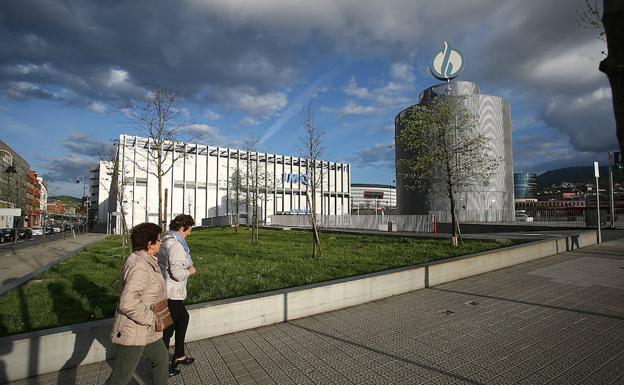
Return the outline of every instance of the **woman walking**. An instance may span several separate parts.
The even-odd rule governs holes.
[[[165,385],[168,380],[167,366],[168,356],[167,350],[162,340],[162,324],[152,309],[152,306],[166,299],[165,284],[155,255],[160,249],[160,235],[162,228],[154,223],[143,223],[134,227],[131,232],[131,240],[133,252],[127,259],[123,271],[119,303],[116,311],[112,333],[112,342],[118,345],[115,362],[112,373],[106,382],[107,385],[126,385],[131,379],[141,356],[145,356],[150,361],[152,370],[152,384],[157,385]]]
[[[190,215],[180,214],[169,223],[169,230],[163,238],[161,251],[158,255],[158,260],[166,283],[168,304],[174,323],[167,328],[163,334],[164,344],[168,350],[171,337],[175,334],[175,348],[171,363],[170,371],[176,371],[178,365],[191,365],[195,359],[186,356],[184,348],[185,336],[189,321],[189,315],[184,305],[187,294],[187,283],[188,277],[196,273],[186,239],[191,232],[194,222]]]

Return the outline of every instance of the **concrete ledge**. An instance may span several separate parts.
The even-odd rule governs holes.
[[[317,284],[242,297],[193,305],[189,307],[190,323],[186,338],[188,342],[263,326],[343,308],[503,268],[594,244],[596,240],[596,231],[587,231],[578,235],[540,241],[414,266],[400,268]],[[104,320],[0,338],[0,365],[4,367],[7,378],[0,378],[0,382],[17,380],[77,366],[106,360],[114,356],[115,347],[110,341],[111,319]]]

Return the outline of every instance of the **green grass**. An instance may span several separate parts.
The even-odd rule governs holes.
[[[457,256],[510,245],[509,241],[503,242],[466,240],[460,248],[453,248],[448,240],[440,240],[348,234],[321,233],[323,257],[311,258],[311,234],[303,231],[261,230],[258,245],[251,245],[249,228],[240,228],[238,234],[228,229],[196,229],[187,239],[198,273],[189,280],[187,303],[195,303],[245,295],[324,281]],[[52,268],[38,278],[0,296],[0,336],[113,317],[115,311],[123,260],[120,256],[120,242],[118,237],[110,236]]]

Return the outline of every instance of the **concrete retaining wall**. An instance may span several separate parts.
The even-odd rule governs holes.
[[[572,236],[540,241],[411,267],[401,268],[318,284],[190,306],[189,311],[191,319],[186,338],[189,342],[339,309],[483,273],[586,246],[596,244],[596,232],[590,231],[579,234],[575,240]],[[104,320],[0,338],[0,376],[4,371],[6,378],[0,378],[0,382],[16,380],[108,359],[114,355],[115,347],[111,344],[109,334],[112,324],[112,319]]]

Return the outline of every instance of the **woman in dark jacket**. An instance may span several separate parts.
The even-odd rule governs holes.
[[[165,345],[168,349],[171,338],[175,332],[175,349],[170,370],[175,371],[178,365],[191,365],[195,359],[186,356],[184,348],[185,335],[189,322],[189,315],[184,305],[187,294],[187,279],[196,272],[186,240],[191,231],[195,221],[190,215],[180,214],[171,221],[169,227],[170,231],[165,234],[162,241],[162,247],[157,257],[166,283],[168,304],[174,323],[164,331],[163,338]]]

